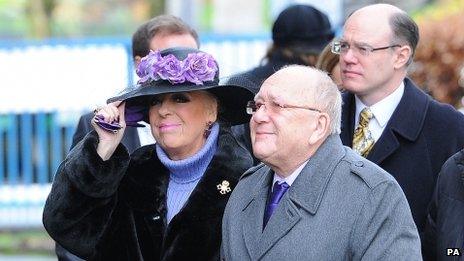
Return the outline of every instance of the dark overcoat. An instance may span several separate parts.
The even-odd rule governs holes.
[[[464,260],[464,166],[464,149],[450,158],[444,165],[439,175],[436,188],[430,208],[426,224],[424,248],[424,260]],[[461,256],[447,256],[447,248],[459,248]]]
[[[372,149],[367,158],[381,167],[395,177],[402,188],[407,198],[419,232],[423,231],[427,214],[427,207],[431,200],[439,171],[446,160],[464,146],[464,115],[447,105],[435,101],[422,91],[410,80],[406,78],[404,82],[405,87],[403,96],[387,124],[381,136]],[[342,129],[341,137],[344,145],[351,147],[355,123],[355,100],[353,94],[343,93]]]
[[[169,172],[161,163],[157,157],[154,145],[145,146],[137,150],[130,156],[124,146],[120,145],[109,160],[103,162],[96,152],[98,136],[94,131],[88,134],[70,153],[60,166],[45,206],[43,218],[44,226],[53,239],[74,254],[89,260],[217,260],[219,256],[219,249],[221,242],[221,222],[224,209],[230,195],[226,187],[233,189],[239,178],[252,164],[252,159],[248,152],[238,144],[228,128],[221,127],[216,152],[205,173],[195,188],[184,206],[168,225],[166,219],[166,197],[169,180]],[[224,181],[228,182],[228,186],[224,186]]]

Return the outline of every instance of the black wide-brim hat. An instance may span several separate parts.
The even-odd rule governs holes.
[[[148,111],[152,97],[155,95],[171,93],[198,91],[207,91],[211,93],[218,99],[220,110],[217,117],[232,125],[236,125],[245,123],[249,121],[250,117],[246,112],[246,106],[248,101],[253,100],[254,95],[247,83],[246,79],[222,84],[219,83],[219,69],[217,63],[211,55],[197,49],[176,47],[163,50],[157,53],[152,52],[147,56],[142,59],[141,65],[137,69],[137,74],[143,79],[148,77],[149,79],[134,86],[129,87],[118,95],[107,100],[107,103],[118,101],[125,101],[125,117],[127,126],[137,126],[136,122],[142,120],[148,122]],[[156,58],[149,61],[146,58],[151,55]],[[173,64],[166,63],[163,59],[173,61]],[[183,70],[183,74],[187,77],[175,73]],[[157,60],[154,64],[152,60]],[[189,66],[193,68],[185,69]],[[154,70],[158,73],[153,74]],[[150,77],[146,75],[155,75]]]

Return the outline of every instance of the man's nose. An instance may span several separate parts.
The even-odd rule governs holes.
[[[264,122],[268,121],[269,117],[268,118],[267,110],[265,105],[263,105],[259,107],[253,115],[252,118],[252,120],[258,123],[263,122]]]
[[[342,62],[342,61],[346,64],[352,64],[358,62],[356,54],[355,56],[355,51],[352,49],[354,48],[350,48],[344,52],[340,53],[340,62]]]

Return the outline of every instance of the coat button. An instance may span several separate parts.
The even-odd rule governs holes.
[[[359,167],[363,167],[364,165],[365,164],[361,161],[357,161],[356,163],[355,161],[355,166]]]
[[[160,219],[160,216],[158,215],[154,216],[153,215],[152,220],[154,220],[155,221]]]

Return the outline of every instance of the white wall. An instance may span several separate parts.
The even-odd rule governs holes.
[[[8,48],[0,49],[0,72],[1,78],[0,113],[12,113],[46,111],[85,111],[105,103],[106,99],[113,96],[127,86],[129,81],[129,72],[133,73],[133,69],[129,67],[129,57],[123,44],[113,44],[67,45],[35,45],[30,47],[13,49]],[[239,40],[235,38],[231,40],[223,40],[207,41],[202,44],[202,49],[210,53],[218,60],[221,76],[228,76],[234,73],[248,69],[258,64],[265,52],[268,44],[266,40]]]

